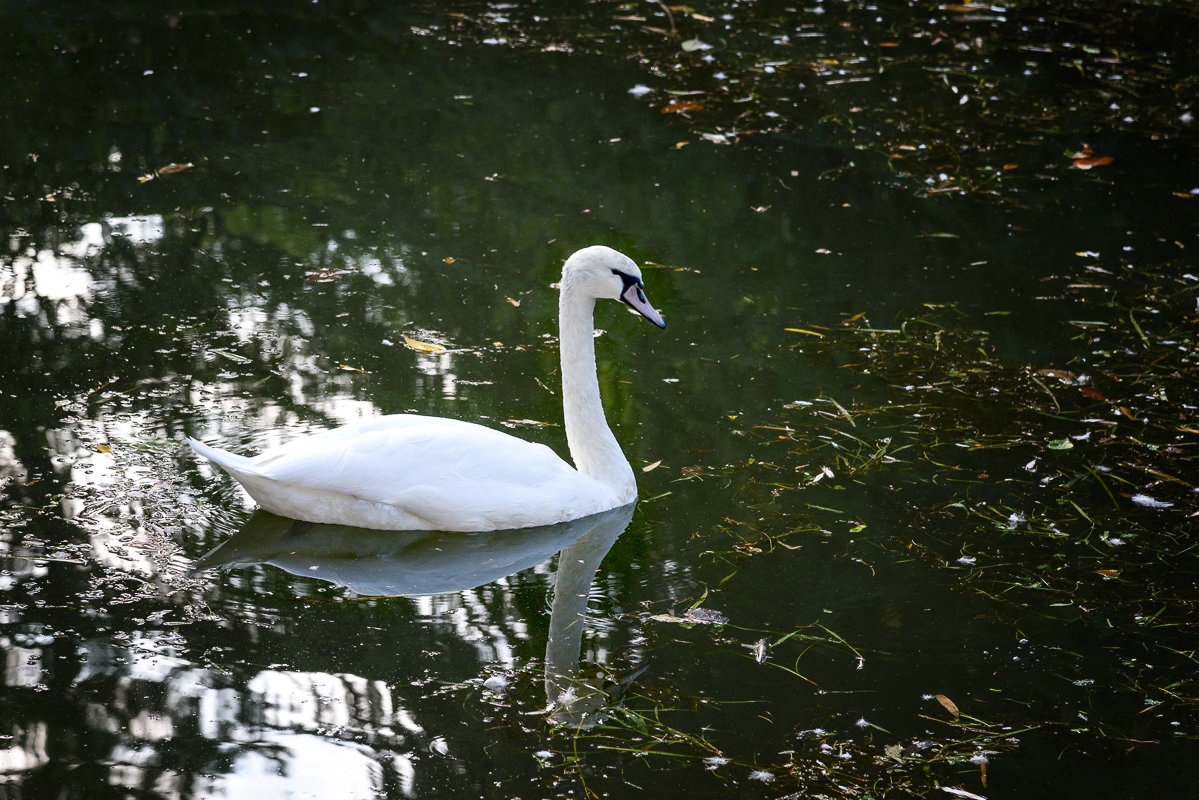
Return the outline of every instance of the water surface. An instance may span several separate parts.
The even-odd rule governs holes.
[[[1194,781],[1194,674],[1185,664],[1185,603],[1150,601],[1195,579],[1193,556],[1158,564],[1147,542],[1182,530],[1191,479],[1135,476],[1102,456],[1121,401],[1077,415],[1054,383],[1056,416],[1011,414],[1012,375],[1040,397],[1031,373],[1089,357],[1126,309],[1081,297],[1080,264],[1123,276],[1146,264],[1165,277],[1159,319],[1193,312],[1195,279],[1175,254],[1196,243],[1185,196],[1199,181],[1175,147],[1131,132],[1099,142],[1120,155],[1118,181],[1064,166],[1002,204],[986,196],[941,202],[898,183],[890,166],[824,128],[818,108],[755,148],[722,144],[659,109],[674,96],[639,60],[455,36],[455,16],[369,11],[143,13],[116,9],[42,18],[9,11],[7,108],[2,149],[6,254],[0,276],[0,478],[5,497],[0,545],[0,795],[18,797],[828,796],[934,792],[936,784],[989,796],[1168,796]],[[612,303],[597,310],[600,380],[609,419],[639,477],[642,502],[597,539],[574,529],[518,533],[506,541],[301,529],[259,513],[233,483],[189,454],[184,435],[245,453],[360,417],[411,411],[483,421],[565,452],[558,387],[554,280],[570,251],[604,242],[645,263],[647,293],[669,323],[659,332]],[[1187,447],[1193,375],[1134,408],[1147,422],[1131,436],[1157,447]],[[1115,513],[1097,482],[1068,483],[1085,468],[1116,468]],[[1113,566],[1146,587],[1134,602],[1109,586]],[[1144,339],[1165,339],[1165,324],[1138,307]],[[1146,491],[1171,507],[1139,507],[1128,498]],[[723,625],[686,618],[696,607],[721,614]],[[1114,560],[1124,538],[1146,563]],[[405,336],[448,348],[426,354],[405,346]],[[1161,346],[1193,355],[1193,337]],[[1148,662],[1173,676],[1158,686]]]

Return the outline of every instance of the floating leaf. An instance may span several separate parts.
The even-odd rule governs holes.
[[[1112,163],[1114,159],[1111,157],[1086,157],[1082,158],[1076,158],[1071,161],[1074,168],[1086,170],[1096,166],[1104,166]]]
[[[104,444],[94,446],[95,451],[99,453],[112,454],[113,452],[112,448],[108,445]]]
[[[800,328],[787,328],[783,329],[790,332],[795,332],[823,338],[824,334],[814,331],[806,329]]]
[[[1049,368],[1045,369],[1037,370],[1036,374],[1047,377],[1056,378],[1063,381],[1073,381],[1077,380],[1077,376],[1073,373],[1067,370]]]
[[[1113,579],[1119,577],[1119,571],[1111,569],[1099,569],[1093,571],[1098,575],[1106,579]]]
[[[683,113],[703,110],[706,107],[700,103],[692,101],[676,101],[667,104],[661,107],[660,112],[664,114],[669,113]]]
[[[443,259],[443,263],[447,264],[453,264],[456,260],[455,258],[451,257],[447,257]]]
[[[403,340],[408,347],[420,353],[431,354],[446,352],[446,348],[442,345],[436,343],[417,340],[404,335]]]
[[[1047,445],[1049,449],[1061,451],[1072,449],[1074,446],[1072,442],[1068,439],[1059,439],[1050,441]]]
[[[690,39],[682,42],[680,47],[686,52],[690,52],[708,50],[712,49],[712,45],[705,43],[698,39]]]
[[[956,718],[960,716],[960,711],[954,702],[946,696],[942,694],[933,695],[940,704]]]
[[[184,172],[194,167],[194,163],[177,163],[173,162],[151,172],[142,175],[137,178],[139,183],[145,183],[155,179],[157,177]]]
[[[522,301],[509,297],[505,297],[505,299],[508,303],[514,307],[520,307]]]
[[[662,464],[662,460],[658,460],[641,468],[642,473],[647,473],[657,468]]]
[[[766,636],[756,642],[751,646],[756,662],[760,664],[764,663],[768,657],[769,653],[769,640]]]

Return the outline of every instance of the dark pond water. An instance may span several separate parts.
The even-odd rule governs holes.
[[[1141,17],[1139,50],[1099,46],[1105,26],[1032,15],[1023,35],[1003,26],[1004,9],[757,8],[593,7],[586,14],[479,6],[406,12],[315,4],[286,13],[226,6],[168,13],[119,4],[58,14],[5,11],[0,289],[0,798],[483,797],[1187,797],[1196,782],[1195,560],[1196,212],[1193,51],[1168,17]],[[600,380],[609,419],[639,477],[640,503],[564,526],[490,535],[379,532],[301,525],[267,514],[183,446],[185,435],[244,453],[362,417],[410,411],[483,421],[565,452],[558,390],[555,280],[570,251],[604,242],[645,263],[647,293],[669,322],[661,332],[610,305],[598,309]],[[936,35],[978,48],[1010,34],[981,73],[936,55]],[[893,66],[876,54],[914,44]],[[971,117],[988,90],[996,112]],[[421,353],[406,338],[447,348]]]

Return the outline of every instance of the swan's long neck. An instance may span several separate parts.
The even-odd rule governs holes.
[[[561,370],[563,393],[564,420],[570,453],[579,472],[592,477],[629,496],[621,502],[631,500],[636,490],[633,473],[606,421],[602,406],[598,382],[594,346],[594,298],[574,292],[570,281],[564,278],[561,288],[559,308]]]

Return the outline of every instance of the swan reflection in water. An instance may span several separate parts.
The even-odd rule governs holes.
[[[559,552],[545,660],[545,684],[548,712],[555,723],[574,726],[595,724],[595,712],[604,706],[607,696],[601,688],[584,684],[577,677],[590,586],[598,566],[630,522],[635,502],[604,512],[553,525],[492,532],[378,531],[346,526],[302,522],[258,510],[240,531],[195,562],[192,572],[269,564],[294,575],[328,581],[367,597],[442,594],[468,590],[541,564]]]

